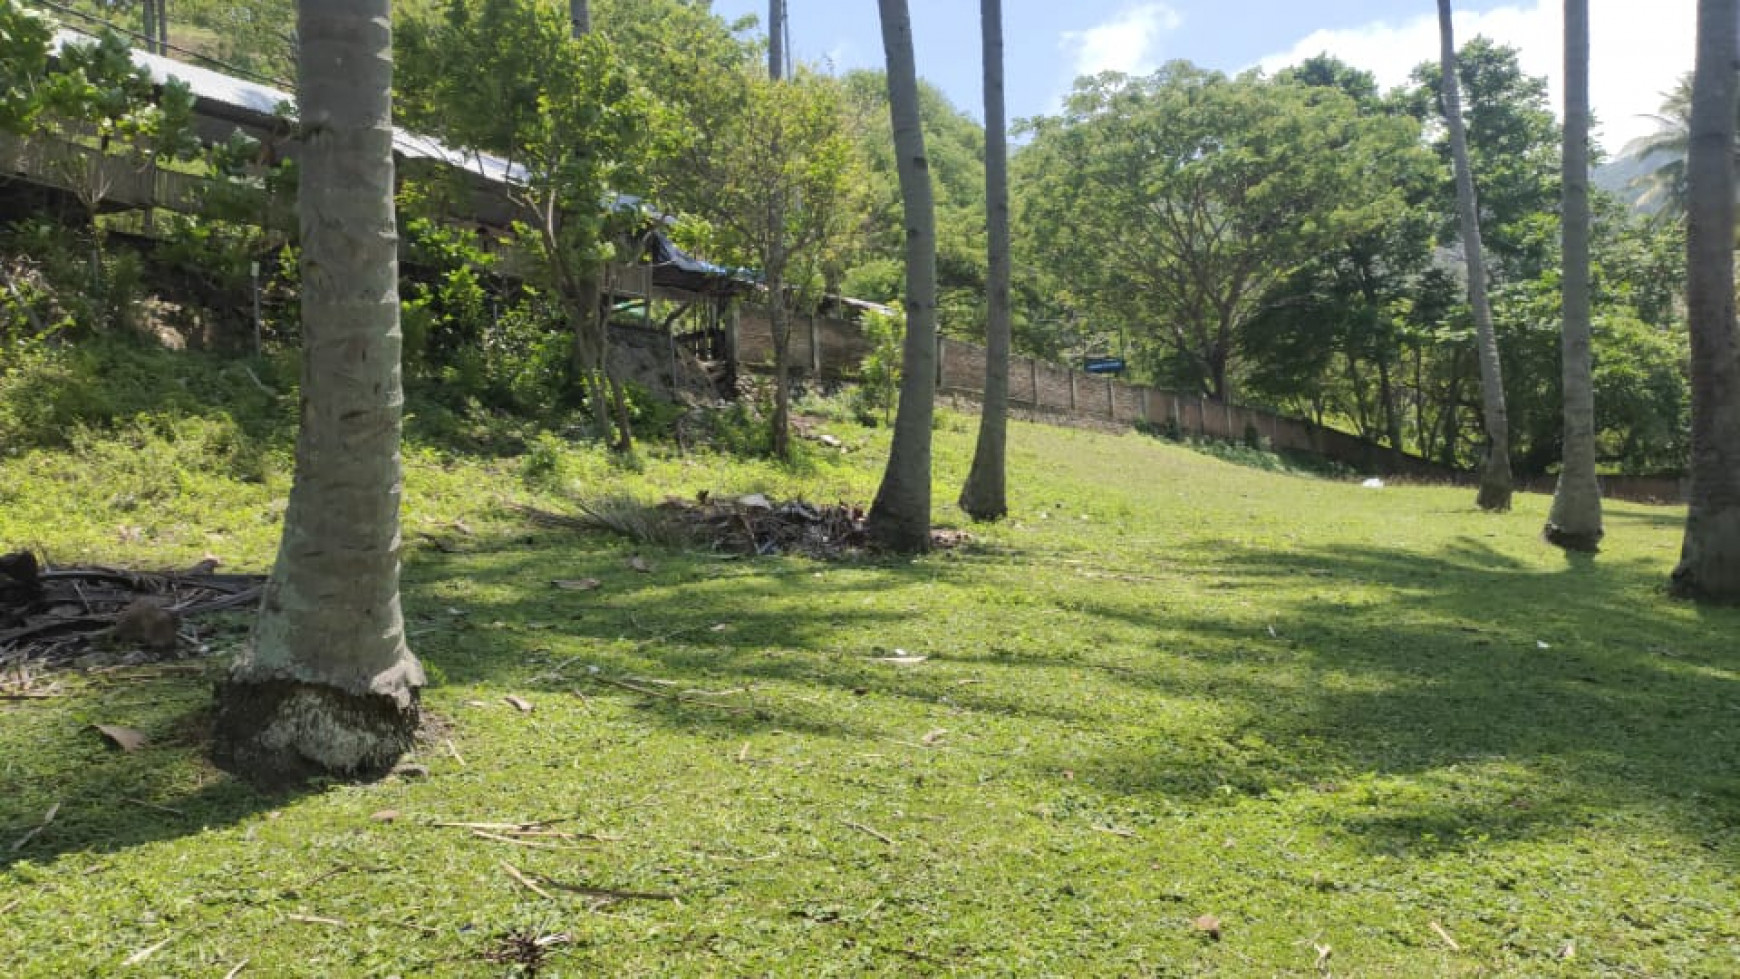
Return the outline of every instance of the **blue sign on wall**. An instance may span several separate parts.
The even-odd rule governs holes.
[[[1112,357],[1087,357],[1085,361],[1084,368],[1086,372],[1094,374],[1120,374],[1125,372],[1127,366],[1124,358]]]

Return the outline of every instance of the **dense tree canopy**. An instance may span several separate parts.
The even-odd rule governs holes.
[[[1138,336],[1143,356],[1156,372],[1222,397],[1233,393],[1240,333],[1265,309],[1270,291],[1315,257],[1379,228],[1403,202],[1388,176],[1417,146],[1416,128],[1405,118],[1362,115],[1353,99],[1337,91],[1247,75],[1232,78],[1176,62],[1144,80],[1110,73],[1080,82],[1061,116],[1039,119],[1017,169],[1022,219],[1034,260],[1064,275],[1083,314],[1114,321]]]

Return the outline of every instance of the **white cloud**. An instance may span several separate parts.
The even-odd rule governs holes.
[[[1647,117],[1658,109],[1663,95],[1691,66],[1694,52],[1695,3],[1640,3],[1635,0],[1591,0],[1591,99],[1597,119],[1596,139],[1611,153],[1617,154],[1628,141],[1654,131],[1655,123]],[[1261,59],[1260,66],[1269,72],[1326,51],[1357,67],[1374,73],[1384,88],[1405,83],[1414,65],[1439,58],[1437,16],[1427,14],[1399,23],[1378,22],[1358,28],[1314,31],[1287,51]],[[1555,113],[1562,109],[1562,9],[1560,0],[1534,0],[1483,12],[1458,12],[1454,22],[1458,45],[1479,34],[1518,49],[1521,68],[1531,75],[1548,77]]]
[[[1085,30],[1062,32],[1059,44],[1071,60],[1072,76],[1091,75],[1106,71],[1116,71],[1131,74],[1145,74],[1158,68],[1160,41],[1164,35],[1177,29],[1183,24],[1182,15],[1165,3],[1147,2],[1125,6],[1113,19]]]

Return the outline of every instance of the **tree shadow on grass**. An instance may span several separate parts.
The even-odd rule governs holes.
[[[145,747],[127,753],[109,746],[82,717],[104,707],[69,707],[56,700],[31,705],[31,715],[0,716],[27,736],[40,754],[25,761],[30,776],[0,796],[0,872],[21,861],[40,863],[73,853],[104,854],[233,824],[288,803],[317,787],[267,794],[211,766],[208,760],[210,717],[210,684],[204,677],[157,678],[151,687],[137,687],[157,695],[144,709],[121,707],[95,715],[100,720],[117,714],[150,738]]]
[[[1229,714],[1229,724],[1210,745],[1181,746],[1164,742],[1101,755],[1082,767],[1110,791],[1211,801],[1229,794],[1248,798],[1371,777],[1405,776],[1429,790],[1368,806],[1363,815],[1340,815],[1344,827],[1380,849],[1477,833],[1494,836],[1552,832],[1614,808],[1654,809],[1730,859],[1740,860],[1740,655],[1731,638],[1740,632],[1740,613],[1678,605],[1651,591],[1652,562],[1580,564],[1550,574],[1528,568],[1465,537],[1434,554],[1383,548],[1322,548],[1280,553],[1231,549],[1212,568],[1268,600],[1263,627],[1249,621],[1141,614],[1109,605],[1095,612],[1200,638],[1190,682]],[[1389,598],[1367,600],[1374,586]]]
[[[1070,723],[1091,723],[1091,708],[1040,707],[967,674],[996,666],[995,660],[956,653],[913,607],[888,604],[887,595],[920,586],[966,583],[983,564],[1007,562],[1009,553],[954,552],[917,561],[898,559],[828,563],[785,557],[742,559],[708,553],[641,549],[652,572],[638,573],[624,563],[632,547],[613,537],[557,531],[479,541],[473,554],[425,553],[410,573],[407,599],[415,648],[451,683],[518,683],[635,699],[637,694],[593,679],[647,678],[695,687],[780,685],[828,696],[882,697],[1003,715],[1025,715]],[[853,729],[846,714],[821,708],[795,713],[770,696],[748,711],[711,710],[665,698],[641,698],[652,715],[674,724],[729,729],[798,728],[845,737],[876,733]],[[461,578],[476,597],[444,608],[435,591]],[[903,649],[926,657],[922,669],[902,669],[894,660]],[[559,567],[566,583],[597,582],[595,587],[573,591],[552,583],[551,568]],[[861,644],[841,649],[841,635]]]

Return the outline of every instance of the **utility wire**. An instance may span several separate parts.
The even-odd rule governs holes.
[[[29,0],[32,3],[113,31],[128,38],[133,42],[144,42],[147,46],[155,44],[192,60],[240,77],[270,85],[292,92],[296,90],[295,84],[225,62],[217,58],[156,39],[117,24],[112,21],[90,14],[51,0]],[[75,25],[68,25],[71,30],[92,37],[96,36],[92,31]]]

